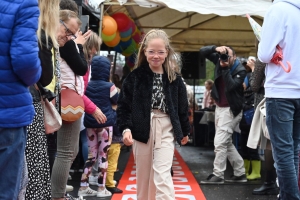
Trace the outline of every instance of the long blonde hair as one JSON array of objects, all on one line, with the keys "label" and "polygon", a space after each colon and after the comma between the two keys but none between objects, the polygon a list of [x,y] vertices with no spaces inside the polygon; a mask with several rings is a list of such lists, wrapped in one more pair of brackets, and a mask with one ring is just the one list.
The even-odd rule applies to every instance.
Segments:
[{"label": "long blonde hair", "polygon": [[84,44],[83,46],[83,50],[86,61],[91,62],[89,61],[93,58],[90,57],[90,52],[94,47],[98,53],[99,49],[100,51],[100,45],[101,47],[102,41],[100,37],[99,37],[97,33],[94,32],[93,31],[87,40]]},{"label": "long blonde hair", "polygon": [[175,80],[176,78],[176,72],[178,68],[179,68],[177,64],[180,59],[180,57],[176,54],[174,50],[170,45],[170,41],[168,36],[165,31],[158,29],[152,29],[144,36],[140,44],[140,47],[138,51],[137,57],[134,68],[136,68],[140,66],[146,62],[147,60],[144,51],[147,47],[150,40],[158,38],[162,39],[164,41],[166,49],[168,53],[168,54],[163,65],[164,68],[167,73],[169,81],[171,82]]},{"label": "long blonde hair", "polygon": [[57,48],[58,47],[58,43],[56,37],[57,31],[59,27],[59,6],[60,0],[38,0],[39,7],[40,11],[39,21],[37,33],[38,39],[40,45],[42,44],[41,37],[41,31],[44,30],[46,38],[46,43],[48,46],[48,37],[50,37],[52,41],[53,45],[53,47]]}]

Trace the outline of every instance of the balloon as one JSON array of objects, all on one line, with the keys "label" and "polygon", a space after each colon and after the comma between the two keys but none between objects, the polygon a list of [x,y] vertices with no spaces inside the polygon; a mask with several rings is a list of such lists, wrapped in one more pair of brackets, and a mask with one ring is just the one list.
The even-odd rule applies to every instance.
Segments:
[{"label": "balloon", "polygon": [[121,36],[121,41],[125,42],[131,39],[131,34],[130,36],[123,38]]},{"label": "balloon", "polygon": [[106,42],[104,43],[109,47],[115,47],[117,44],[118,46],[118,44],[120,41],[120,36],[119,32],[117,32],[115,37],[112,41]]},{"label": "balloon", "polygon": [[141,42],[141,37],[140,33],[136,32],[136,34],[132,35],[132,39],[137,43]]},{"label": "balloon", "polygon": [[121,53],[125,56],[129,56],[134,53],[136,52],[137,48],[136,49],[136,44],[134,40],[130,40],[132,41],[130,45],[131,46],[129,46]]},{"label": "balloon", "polygon": [[116,32],[112,35],[105,35],[103,32],[101,35],[103,41],[105,42],[109,42],[113,40],[116,36]]},{"label": "balloon", "polygon": [[132,32],[132,28],[130,26],[129,29],[127,31],[121,32],[120,33],[121,38],[125,38],[131,36]]},{"label": "balloon", "polygon": [[120,43],[119,43],[122,48],[122,49],[126,49],[127,48],[131,45],[132,41],[132,39],[127,40],[129,41],[122,41],[121,39]]},{"label": "balloon", "polygon": [[118,28],[119,31],[122,32],[127,30],[129,25],[130,20],[127,15],[126,15],[123,13],[116,13],[112,15],[112,18],[114,18],[117,24]]},{"label": "balloon", "polygon": [[122,53],[123,49],[121,48],[120,43],[114,47],[114,50],[119,53]]},{"label": "balloon", "polygon": [[113,35],[117,30],[117,24],[116,22],[112,17],[108,16],[103,16],[102,27],[102,33],[106,35]]}]

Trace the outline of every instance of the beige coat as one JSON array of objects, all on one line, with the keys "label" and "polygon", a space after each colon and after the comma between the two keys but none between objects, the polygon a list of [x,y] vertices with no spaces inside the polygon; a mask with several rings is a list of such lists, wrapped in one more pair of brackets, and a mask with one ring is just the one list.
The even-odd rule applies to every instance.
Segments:
[{"label": "beige coat", "polygon": [[266,116],[265,101],[265,97],[258,105],[255,111],[253,118],[249,135],[247,145],[250,148],[256,149],[258,145],[260,145],[260,149],[266,149],[267,140],[270,138],[269,135],[269,133],[266,124]]}]

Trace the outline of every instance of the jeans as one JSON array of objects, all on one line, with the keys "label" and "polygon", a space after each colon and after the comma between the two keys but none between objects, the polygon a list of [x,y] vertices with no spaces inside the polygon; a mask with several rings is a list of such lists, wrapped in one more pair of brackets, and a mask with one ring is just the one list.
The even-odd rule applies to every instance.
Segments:
[{"label": "jeans", "polygon": [[86,163],[86,162],[88,158],[88,142],[86,133],[86,129],[85,129],[81,131],[80,134],[81,147],[82,155],[84,163]]},{"label": "jeans", "polygon": [[298,185],[298,168],[299,152],[300,130],[300,99],[292,99],[270,98],[266,98],[266,122],[269,132],[271,140],[275,165],[279,182],[280,190],[280,198],[284,200],[300,200]]},{"label": "jeans", "polygon": [[23,168],[25,160],[24,160],[26,140],[27,130],[26,132],[26,127],[21,127],[19,128],[0,128],[0,186],[1,190],[0,195],[0,200],[8,200],[17,199],[19,194],[22,176]]}]

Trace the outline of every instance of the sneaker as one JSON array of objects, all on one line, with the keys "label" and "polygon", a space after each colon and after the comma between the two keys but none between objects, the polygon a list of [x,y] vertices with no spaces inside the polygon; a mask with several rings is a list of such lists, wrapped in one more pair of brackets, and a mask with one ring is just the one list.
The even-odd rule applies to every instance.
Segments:
[{"label": "sneaker", "polygon": [[112,193],[105,188],[102,190],[98,189],[97,196],[98,197],[107,197],[112,195]]},{"label": "sneaker", "polygon": [[90,175],[89,178],[89,184],[92,185],[98,186],[98,176],[96,176]]},{"label": "sneaker", "polygon": [[73,186],[70,185],[66,185],[66,192],[70,192],[73,191]]},{"label": "sneaker", "polygon": [[116,193],[122,193],[124,192],[120,189],[116,187],[107,187],[105,188],[113,194]]},{"label": "sneaker", "polygon": [[200,182],[200,184],[224,184],[224,179],[218,177],[213,174],[210,174],[206,180]]},{"label": "sneaker", "polygon": [[239,183],[243,182],[247,182],[247,178],[245,174],[242,174],[244,175],[238,176],[233,175],[230,177],[231,178],[224,181],[228,182],[235,182]]},{"label": "sneaker", "polygon": [[93,190],[89,187],[85,188],[87,189],[79,189],[78,194],[78,196],[96,196],[97,195],[97,191]]}]

